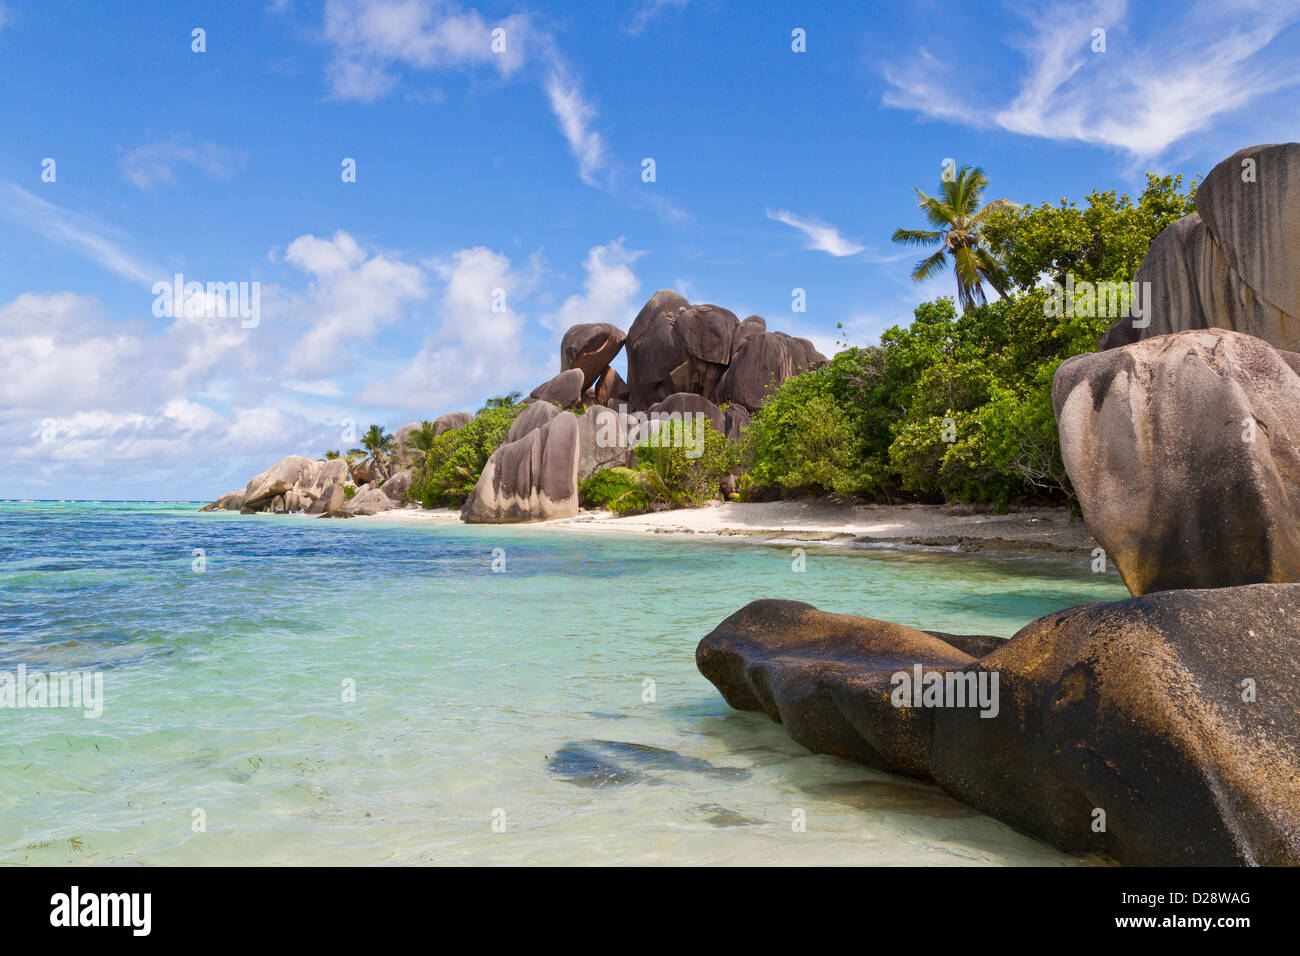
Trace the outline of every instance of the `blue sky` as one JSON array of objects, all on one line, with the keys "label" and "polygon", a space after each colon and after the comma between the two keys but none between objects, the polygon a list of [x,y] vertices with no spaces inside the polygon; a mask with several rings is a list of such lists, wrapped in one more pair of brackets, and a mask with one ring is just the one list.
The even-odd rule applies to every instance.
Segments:
[{"label": "blue sky", "polygon": [[[9,450],[3,497],[214,498],[285,455],[342,446],[343,421],[397,425],[464,408],[511,389],[526,392],[558,370],[559,336],[575,321],[610,321],[625,329],[650,294],[665,286],[810,338],[830,353],[842,321],[853,344],[867,344],[923,300],[954,292],[949,276],[918,287],[907,277],[917,253],[890,245],[893,228],[920,225],[912,186],[934,191],[944,158],[985,168],[993,197],[1032,202],[1079,199],[1094,187],[1138,191],[1146,170],[1197,175],[1246,144],[1294,140],[1300,123],[1300,2],[964,4],[955,20],[949,4],[795,3],[647,0],[563,4],[381,0],[123,4],[0,0],[0,438]],[[187,281],[260,283],[258,326],[221,316],[155,316],[153,285],[181,272]],[[792,289],[806,289],[807,312],[791,311]],[[343,159],[356,160],[356,182],[341,181]],[[806,52],[791,50],[794,29],[806,31]],[[504,290],[505,311],[491,311],[492,289]],[[643,159],[655,160],[655,182],[642,181]],[[1106,51],[1094,52],[1093,30],[1105,29]],[[204,30],[205,52],[192,50],[194,28]],[[492,50],[492,30],[504,30],[505,50]],[[45,159],[54,159],[54,182],[41,178]]]}]

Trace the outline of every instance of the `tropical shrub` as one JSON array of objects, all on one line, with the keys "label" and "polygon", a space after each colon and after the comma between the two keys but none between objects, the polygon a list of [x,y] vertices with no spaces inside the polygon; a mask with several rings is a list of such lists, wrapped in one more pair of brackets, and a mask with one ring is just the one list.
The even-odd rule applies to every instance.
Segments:
[{"label": "tropical shrub", "polygon": [[[689,427],[674,419],[663,423],[656,432],[642,441],[635,449],[642,489],[651,501],[672,507],[695,506],[722,496],[721,483],[737,464],[737,450],[706,418],[699,418]],[[692,455],[697,448],[701,454]]]},{"label": "tropical shrub", "polygon": [[434,439],[412,482],[411,496],[427,508],[440,507],[460,507],[471,493],[489,457],[504,441],[511,424],[526,406],[521,404],[486,407],[472,420],[460,428],[445,432]]}]

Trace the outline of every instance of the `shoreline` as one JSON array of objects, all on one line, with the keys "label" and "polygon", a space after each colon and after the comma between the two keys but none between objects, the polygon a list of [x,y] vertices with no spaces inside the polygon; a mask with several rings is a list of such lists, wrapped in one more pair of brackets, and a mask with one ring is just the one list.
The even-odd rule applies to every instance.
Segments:
[{"label": "shoreline", "polygon": [[[623,534],[648,534],[720,540],[749,540],[757,544],[803,542],[944,550],[962,553],[1009,552],[1071,556],[1089,554],[1098,546],[1080,519],[1072,518],[1065,507],[1014,509],[1003,515],[966,506],[922,504],[880,505],[840,504],[817,500],[788,500],[773,502],[731,502],[624,517],[590,509],[572,517],[506,525],[511,528]],[[456,509],[404,508],[349,520],[395,524],[463,524]]]}]

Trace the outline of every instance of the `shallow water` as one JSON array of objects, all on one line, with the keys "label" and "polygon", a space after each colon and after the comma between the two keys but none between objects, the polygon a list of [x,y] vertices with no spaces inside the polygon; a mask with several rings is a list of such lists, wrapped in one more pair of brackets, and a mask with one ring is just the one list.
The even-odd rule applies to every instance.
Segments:
[{"label": "shallow water", "polygon": [[[417,526],[196,512],[194,505],[0,503],[0,672],[95,670],[105,675],[103,715],[93,720],[76,709],[0,709],[0,862],[7,864],[733,863],[988,864],[1079,862],[952,801],[935,788],[804,751],[764,716],[731,711],[694,667],[694,645],[719,621],[751,599],[774,596],[947,632],[1009,635],[1032,619],[1062,607],[1127,595],[1115,575],[1092,575],[1087,560],[1017,559],[802,544],[807,571],[792,572],[792,545],[458,525]],[[492,572],[493,548],[504,550],[505,572]],[[797,810],[807,818],[805,833],[791,828]],[[193,570],[194,549],[204,550],[202,573]]]}]

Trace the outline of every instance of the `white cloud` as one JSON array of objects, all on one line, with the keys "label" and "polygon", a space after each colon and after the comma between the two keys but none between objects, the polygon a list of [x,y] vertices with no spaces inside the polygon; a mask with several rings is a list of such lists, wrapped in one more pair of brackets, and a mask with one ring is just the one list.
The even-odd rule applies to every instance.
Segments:
[{"label": "white cloud", "polygon": [[863,251],[865,247],[843,237],[835,227],[813,220],[800,217],[789,211],[767,209],[766,214],[768,218],[784,223],[804,233],[810,242],[808,248],[826,252],[835,257],[851,256]]},{"label": "white cloud", "polygon": [[334,370],[347,352],[367,343],[378,330],[398,319],[409,305],[426,297],[425,276],[419,267],[380,255],[369,256],[348,233],[340,231],[328,240],[306,234],[295,239],[286,250],[284,260],[312,276],[307,295],[294,301],[287,308],[309,318],[310,327],[291,349],[283,373],[290,376],[322,374]]},{"label": "white cloud", "polygon": [[0,184],[0,211],[22,225],[60,245],[71,249],[130,281],[150,284],[169,273],[159,267],[148,265],[123,248],[118,240],[111,238],[107,229],[87,217],[49,202],[11,183]]},{"label": "white cloud", "polygon": [[425,415],[436,414],[460,404],[474,401],[491,392],[515,388],[522,377],[539,373],[538,364],[527,354],[521,336],[526,320],[516,307],[519,300],[530,293],[537,280],[538,260],[534,258],[525,269],[515,269],[506,255],[481,247],[460,250],[433,265],[444,284],[439,310],[440,327],[426,338],[406,368],[395,376],[379,379],[357,397],[363,402],[413,410]]},{"label": "white cloud", "polygon": [[194,167],[207,174],[222,179],[228,179],[246,162],[246,155],[213,142],[196,142],[189,138],[177,136],[168,141],[145,144],[125,154],[119,162],[119,168],[127,182],[145,190],[157,185],[175,183],[178,168],[186,166]]},{"label": "white cloud", "polygon": [[[69,293],[46,294],[26,293],[0,306],[0,439],[24,465],[20,477],[26,482],[67,469],[78,484],[103,477],[88,474],[86,464],[104,461],[148,461],[151,466],[186,469],[215,455],[281,451],[300,439],[311,423],[268,415],[256,406],[233,408],[229,416],[187,395],[199,392],[230,345],[216,331],[189,319],[179,319],[161,332],[151,332],[147,324],[114,322],[105,318],[97,300]],[[248,333],[234,324],[240,341]]]},{"label": "white cloud", "polygon": [[645,252],[626,249],[621,237],[606,244],[592,247],[584,263],[586,275],[583,293],[569,296],[554,315],[548,318],[544,323],[554,331],[563,332],[574,324],[607,322],[625,329],[639,304],[635,299],[642,285],[630,267]]},{"label": "white cloud", "polygon": [[[524,64],[528,21],[520,14],[489,23],[475,10],[464,11],[451,3],[438,0],[329,0],[325,10],[324,37],[335,46],[335,55],[328,69],[333,94],[338,98],[371,101],[388,94],[398,83],[397,69],[402,66],[427,70],[485,66],[495,68],[504,76],[510,76]],[[493,29],[504,29],[505,48],[502,52],[493,51]]]},{"label": "white cloud", "polygon": [[[1059,4],[1026,11],[1028,34],[1013,41],[1028,65],[1015,96],[1007,103],[987,105],[989,85],[973,81],[967,62],[945,64],[922,48],[910,63],[886,67],[884,74],[889,87],[883,98],[886,105],[916,111],[931,118],[1056,140],[1082,142],[1121,150],[1138,160],[1154,159],[1191,134],[1204,131],[1259,97],[1300,85],[1294,54],[1265,53],[1279,35],[1300,20],[1300,3],[1290,0],[1266,5],[1247,1],[1198,3],[1174,16],[1153,16],[1134,27],[1125,0],[1097,0],[1088,7]],[[1092,52],[1093,29],[1107,29],[1107,52]],[[978,89],[980,99],[962,97],[961,90]]]}]

